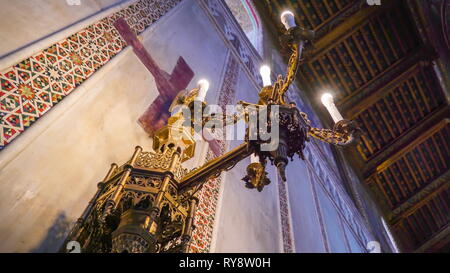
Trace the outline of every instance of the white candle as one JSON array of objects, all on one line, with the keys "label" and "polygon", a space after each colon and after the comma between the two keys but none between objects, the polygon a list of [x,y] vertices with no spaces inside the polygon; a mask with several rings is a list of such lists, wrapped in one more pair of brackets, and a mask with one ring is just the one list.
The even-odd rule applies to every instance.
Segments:
[{"label": "white candle", "polygon": [[330,93],[326,93],[322,95],[321,100],[323,104],[327,109],[331,116],[334,122],[336,123],[341,120],[343,120],[343,118],[334,103],[333,97]]},{"label": "white candle", "polygon": [[171,110],[171,116],[173,116],[177,114],[182,109],[181,105],[178,105],[174,106]]},{"label": "white candle", "polygon": [[209,82],[207,80],[203,79],[198,82],[198,86],[199,90],[196,100],[203,101],[205,100],[206,95],[209,88]]},{"label": "white candle", "polygon": [[260,73],[263,81],[263,85],[264,87],[269,86],[271,86],[271,71],[269,66],[265,65],[262,65],[260,69]]},{"label": "white candle", "polygon": [[250,156],[251,163],[258,163],[260,162],[259,159],[258,155],[252,154]]},{"label": "white candle", "polygon": [[289,30],[291,28],[296,26],[294,14],[290,11],[284,11],[281,15],[281,21],[287,30]]}]

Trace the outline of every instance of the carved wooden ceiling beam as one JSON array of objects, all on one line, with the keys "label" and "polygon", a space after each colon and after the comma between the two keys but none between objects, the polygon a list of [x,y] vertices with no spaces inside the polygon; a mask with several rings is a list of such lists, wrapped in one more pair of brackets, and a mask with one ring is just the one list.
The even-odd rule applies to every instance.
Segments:
[{"label": "carved wooden ceiling beam", "polygon": [[447,100],[450,104],[450,76],[447,71],[450,69],[450,55],[446,33],[449,36],[447,26],[443,18],[441,20],[440,25],[436,21],[432,22],[430,19],[438,15],[433,12],[433,9],[441,11],[441,16],[445,15],[445,11],[449,9],[450,4],[446,4],[447,0],[442,0],[439,8],[437,5],[437,1],[431,1],[411,0],[405,2],[412,16],[413,21],[415,24],[421,39],[426,44],[430,44],[439,51],[440,58],[436,62],[436,71],[439,75],[441,85],[446,94]]},{"label": "carved wooden ceiling beam", "polygon": [[447,225],[444,227],[438,232],[413,252],[415,252],[419,253],[430,252],[439,252],[439,250],[443,248],[448,244],[450,243],[450,225]]},{"label": "carved wooden ceiling beam", "polygon": [[413,128],[409,130],[402,136],[398,138],[384,150],[368,161],[365,166],[363,171],[364,177],[367,177],[366,181],[371,181],[371,177],[384,170],[392,164],[394,163],[405,154],[430,137],[436,132],[448,125],[450,121],[447,117],[450,117],[450,106],[446,105],[443,105],[430,114],[423,122],[419,123]]},{"label": "carved wooden ceiling beam", "polygon": [[450,184],[450,171],[448,171],[437,178],[432,182],[424,188],[415,194],[392,211],[392,213],[387,217],[389,222],[394,226],[399,225],[402,220],[412,214],[418,209],[427,203],[435,196],[440,193],[449,188]]},{"label": "carved wooden ceiling beam", "polygon": [[400,2],[400,0],[391,0],[393,1],[383,2],[383,5],[378,6],[374,5],[374,6],[367,5],[367,1],[361,1],[346,10],[344,10],[334,19],[317,31],[317,35],[318,39],[314,42],[314,49],[311,51],[309,61],[314,61],[326,52],[345,39],[350,36],[358,30],[364,22],[369,20],[378,14],[388,10]]},{"label": "carved wooden ceiling beam", "polygon": [[401,59],[392,65],[382,73],[362,86],[351,95],[338,102],[339,107],[346,117],[353,118],[376,102],[410,76],[415,73],[419,72],[420,68],[431,64],[431,62],[437,58],[436,52],[425,46],[420,47],[409,55]]},{"label": "carved wooden ceiling beam", "polygon": [[[284,27],[278,23],[279,12],[285,9],[309,11],[300,13],[304,16],[298,23],[304,26],[309,25],[316,33],[316,40],[312,49],[306,52],[306,62],[302,65],[299,77],[301,86],[312,98],[320,89],[328,87],[335,90],[341,96],[337,100],[338,107],[347,118],[361,117],[367,110],[369,119],[376,120],[372,126],[366,121],[360,120],[370,135],[366,153],[360,150],[346,151],[346,156],[360,178],[365,179],[373,190],[390,222],[395,224],[400,233],[417,235],[421,239],[414,243],[412,237],[404,238],[405,242],[413,244],[411,250],[425,251],[436,247],[436,238],[449,241],[448,223],[444,228],[435,225],[448,209],[446,205],[438,208],[439,212],[428,214],[422,212],[428,208],[435,207],[435,203],[449,186],[449,172],[442,168],[434,176],[426,178],[423,172],[432,173],[432,165],[446,160],[445,150],[434,152],[427,143],[436,143],[433,135],[448,126],[450,113],[449,76],[443,72],[448,65],[440,60],[445,56],[438,47],[445,44],[431,34],[433,26],[429,24],[430,7],[424,7],[435,1],[409,0],[398,0],[382,1],[382,6],[368,6],[366,0],[357,0],[349,2],[336,2],[338,12],[332,13],[328,1],[324,1],[325,12],[318,7],[320,3],[314,0],[308,8],[303,1],[254,1],[274,39]],[[411,92],[412,100],[421,99],[416,108],[408,104],[395,115],[395,108],[401,105],[392,94],[396,88],[406,102],[407,98],[404,94]],[[392,175],[385,185],[392,193],[388,196],[377,180],[377,174],[389,168]],[[435,102],[442,103],[441,95],[433,97],[429,92],[443,93],[447,98],[447,103],[439,107]],[[400,160],[408,154],[416,148],[420,151],[410,160]],[[384,110],[382,106],[387,97],[395,101],[394,106],[387,103]],[[406,14],[411,28],[401,25]],[[433,226],[432,235],[427,236],[424,231]],[[413,217],[418,225],[406,225]],[[419,173],[411,172],[411,167],[419,167]],[[419,77],[425,82],[426,88],[418,82]],[[348,52],[348,60],[343,56],[343,52]],[[426,147],[424,151],[418,148],[421,144]],[[431,164],[420,165],[428,159]],[[391,126],[387,117],[393,117]],[[389,115],[382,115],[383,111],[389,111]],[[403,187],[394,191],[393,186]],[[381,140],[377,141],[376,137],[381,134]],[[405,173],[411,176],[406,178]],[[407,121],[412,117],[412,122]],[[404,164],[404,168],[398,167]]]}]

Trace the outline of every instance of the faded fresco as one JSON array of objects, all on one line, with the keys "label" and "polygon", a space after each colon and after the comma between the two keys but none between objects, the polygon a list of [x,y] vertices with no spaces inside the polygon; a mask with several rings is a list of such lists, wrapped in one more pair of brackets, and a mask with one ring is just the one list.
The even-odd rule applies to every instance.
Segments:
[{"label": "faded fresco", "polygon": [[[36,98],[33,103],[47,100],[42,111],[28,119],[13,120],[14,110],[2,109],[10,118],[4,129],[0,148],[17,144],[11,140],[22,138],[17,147],[28,147],[23,151],[12,151],[0,158],[0,187],[8,187],[8,195],[0,191],[0,207],[10,209],[0,211],[0,239],[3,243],[0,251],[57,251],[70,225],[76,221],[96,189],[96,183],[101,180],[111,162],[126,162],[136,144],[147,150],[151,149],[150,134],[162,126],[170,115],[168,109],[173,99],[181,90],[194,88],[199,79],[207,79],[211,85],[205,100],[210,104],[216,104],[223,108],[240,100],[257,101],[261,80],[258,70],[263,61],[223,1],[209,0],[161,1],[141,0],[133,8],[126,8],[77,33],[20,63],[0,75],[3,90],[9,92],[20,88],[22,100],[16,100],[17,94],[7,105],[14,108],[18,101],[30,100],[28,86],[37,84],[30,75],[36,64],[58,62],[70,58],[72,63],[81,62],[77,67],[60,75],[63,79],[47,93],[45,88],[33,93]],[[195,217],[196,228],[191,243],[190,252],[365,252],[366,243],[375,239],[354,203],[343,189],[341,178],[333,171],[335,164],[329,147],[325,144],[309,143],[305,162],[298,159],[288,165],[286,182],[279,180],[274,167],[268,169],[271,183],[260,192],[246,188],[242,179],[249,160],[242,161],[227,173],[206,183],[198,194],[200,202]],[[193,168],[218,155],[204,142],[200,142],[195,157],[186,163],[186,167]],[[298,94],[302,91],[292,87],[289,98],[307,113],[315,126],[320,125],[311,108]],[[93,44],[81,39],[87,35],[90,41],[100,45],[100,52],[84,59],[73,46],[87,47]],[[239,141],[218,141],[219,153],[223,153],[239,144]],[[140,18],[140,11],[151,9],[157,1],[160,9],[152,8],[155,18]],[[44,114],[44,120],[33,125],[35,133],[20,135]],[[7,230],[19,223],[34,230]],[[275,72],[284,72],[283,62],[273,63]],[[67,103],[71,92],[78,97]],[[113,40],[108,42],[106,33],[112,33]],[[28,165],[27,172],[17,171]],[[35,160],[46,158],[37,165]]]}]

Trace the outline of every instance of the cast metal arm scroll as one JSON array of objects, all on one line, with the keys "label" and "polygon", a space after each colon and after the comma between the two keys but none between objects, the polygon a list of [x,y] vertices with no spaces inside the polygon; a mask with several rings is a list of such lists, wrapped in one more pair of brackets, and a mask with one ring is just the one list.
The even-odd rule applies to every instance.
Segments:
[{"label": "cast metal arm scroll", "polygon": [[315,37],[314,31],[305,29],[301,27],[298,26],[288,29],[285,34],[280,37],[281,44],[286,45],[291,52],[287,67],[287,71],[285,80],[278,76],[277,82],[281,83],[278,93],[279,93],[279,104],[286,104],[284,96],[288,89],[295,79],[300,63],[301,59],[300,59],[303,51],[306,46],[311,44]]},{"label": "cast metal arm scroll", "polygon": [[315,138],[328,143],[339,146],[347,146],[353,144],[358,141],[361,134],[361,130],[358,126],[356,122],[348,120],[342,120],[334,125],[333,130],[321,128],[310,127],[309,131],[309,135]]}]

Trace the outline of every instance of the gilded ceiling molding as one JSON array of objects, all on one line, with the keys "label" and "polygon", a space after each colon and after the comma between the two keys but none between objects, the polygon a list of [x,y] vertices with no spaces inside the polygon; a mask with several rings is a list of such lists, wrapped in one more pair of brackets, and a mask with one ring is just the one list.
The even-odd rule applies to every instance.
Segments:
[{"label": "gilded ceiling molding", "polygon": [[431,127],[426,131],[424,133],[414,137],[414,139],[409,139],[403,143],[408,144],[399,149],[395,151],[395,153],[390,154],[384,161],[377,165],[373,172],[375,173],[369,175],[374,175],[385,170],[406,154],[434,135],[437,132],[443,129],[450,123],[450,119],[446,119],[441,116],[443,113],[449,113],[449,109],[446,105],[439,108],[435,113],[440,114],[440,115],[430,115],[433,116],[437,116],[443,118],[443,119],[437,122]]},{"label": "gilded ceiling molding", "polygon": [[351,2],[345,7],[335,14],[333,16],[322,23],[317,27],[316,34],[317,39],[320,39],[326,35],[339,25],[359,11],[364,8],[367,7],[367,0],[359,0],[359,3],[351,3]]},{"label": "gilded ceiling molding", "polygon": [[[449,42],[450,4],[450,0],[430,0],[425,2],[418,0],[412,0],[406,2],[406,3],[421,39],[424,43],[432,46],[440,54],[439,58],[435,62],[435,71],[438,75],[442,88],[445,92],[448,101],[450,101],[450,78],[446,72],[450,66],[448,50],[450,46]],[[431,19],[438,16],[440,17],[437,21]]]}]

